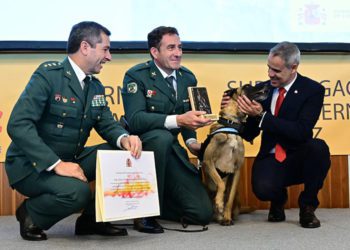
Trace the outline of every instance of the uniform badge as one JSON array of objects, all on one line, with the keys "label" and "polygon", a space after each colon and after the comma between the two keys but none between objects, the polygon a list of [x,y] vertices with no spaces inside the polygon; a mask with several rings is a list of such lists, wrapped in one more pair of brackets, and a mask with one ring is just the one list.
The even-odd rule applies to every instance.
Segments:
[{"label": "uniform badge", "polygon": [[91,106],[94,107],[106,106],[106,102],[105,97],[104,95],[94,95],[91,103]]},{"label": "uniform badge", "polygon": [[147,90],[146,98],[147,96],[147,98],[151,98],[151,97],[156,95],[156,91],[154,90]]},{"label": "uniform badge", "polygon": [[67,74],[70,75],[71,75],[71,72],[70,71],[66,71]]},{"label": "uniform badge", "polygon": [[154,77],[156,76],[156,72],[154,70],[152,73],[151,71],[152,77]]},{"label": "uniform badge", "polygon": [[137,84],[134,82],[130,82],[132,83],[127,84],[127,92],[130,93],[136,93],[137,91]]},{"label": "uniform badge", "polygon": [[73,104],[77,103],[76,102],[76,98],[75,97],[71,97],[70,99]]},{"label": "uniform badge", "polygon": [[66,97],[62,97],[62,101],[65,103],[67,103],[68,99]]},{"label": "uniform badge", "polygon": [[54,96],[55,101],[59,102],[61,99],[61,95],[59,94],[55,94],[55,98]]}]

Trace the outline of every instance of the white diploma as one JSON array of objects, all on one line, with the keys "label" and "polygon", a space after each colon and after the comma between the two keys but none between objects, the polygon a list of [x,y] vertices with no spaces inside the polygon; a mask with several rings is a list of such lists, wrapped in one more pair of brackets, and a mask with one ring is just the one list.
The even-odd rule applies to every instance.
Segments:
[{"label": "white diploma", "polygon": [[158,216],[160,213],[155,165],[153,152],[143,151],[139,160],[132,157],[129,151],[105,150],[98,150],[97,154],[96,177],[96,221],[101,222],[122,220],[134,218],[154,216]]}]

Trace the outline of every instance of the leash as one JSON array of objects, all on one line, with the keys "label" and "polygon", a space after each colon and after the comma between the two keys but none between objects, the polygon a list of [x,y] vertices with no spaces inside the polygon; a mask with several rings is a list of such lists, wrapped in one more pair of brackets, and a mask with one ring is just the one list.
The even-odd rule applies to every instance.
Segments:
[{"label": "leash", "polygon": [[[201,225],[204,227],[201,229],[179,229],[163,227],[163,229],[170,231],[184,232],[186,233],[193,232],[203,232],[208,230],[208,226],[206,225]],[[200,225],[200,223],[199,223],[194,220],[187,217],[182,217],[180,218],[181,226],[182,224],[183,228],[187,228],[188,227],[188,223],[185,222],[185,220],[192,222],[192,223]]]},{"label": "leash", "polygon": [[[162,226],[162,227],[164,230],[182,232],[188,233],[199,232],[203,232],[208,230],[208,226],[206,225],[202,225],[203,228],[201,229],[185,229],[188,227],[188,223],[185,222],[185,220],[192,222],[195,224],[196,224],[200,225],[201,224],[192,219],[185,217],[181,217],[180,220],[180,222],[182,226],[184,229],[171,228],[165,227]],[[122,226],[124,227],[129,226],[133,226],[133,224],[132,223],[128,223],[120,224],[110,223],[113,225],[118,226]]]}]

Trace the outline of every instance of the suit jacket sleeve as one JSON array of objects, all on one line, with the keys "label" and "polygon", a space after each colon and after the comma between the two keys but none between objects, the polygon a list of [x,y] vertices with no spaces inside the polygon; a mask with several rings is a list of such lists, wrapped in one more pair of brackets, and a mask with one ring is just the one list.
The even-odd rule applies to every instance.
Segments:
[{"label": "suit jacket sleeve", "polygon": [[8,122],[7,131],[14,144],[21,149],[38,172],[39,172],[47,168],[59,160],[59,158],[53,150],[45,144],[45,143],[39,135],[36,126],[37,123],[40,119],[48,99],[50,95],[51,87],[49,82],[39,68],[32,76],[28,84],[15,105]]}]

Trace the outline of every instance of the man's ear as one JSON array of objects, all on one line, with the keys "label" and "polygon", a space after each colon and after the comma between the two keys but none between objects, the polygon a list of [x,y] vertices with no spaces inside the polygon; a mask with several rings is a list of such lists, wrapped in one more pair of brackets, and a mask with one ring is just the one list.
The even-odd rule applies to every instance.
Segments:
[{"label": "man's ear", "polygon": [[153,57],[153,58],[157,59],[158,57],[159,52],[157,48],[153,47],[150,49],[150,52]]},{"label": "man's ear", "polygon": [[292,69],[292,73],[296,73],[297,72],[298,64],[293,64],[291,68]]},{"label": "man's ear", "polygon": [[85,41],[82,41],[80,44],[80,49],[83,55],[87,55],[88,53],[89,48],[91,47],[89,43]]}]

